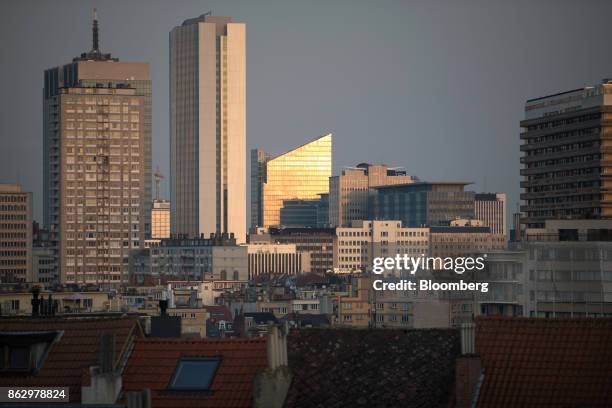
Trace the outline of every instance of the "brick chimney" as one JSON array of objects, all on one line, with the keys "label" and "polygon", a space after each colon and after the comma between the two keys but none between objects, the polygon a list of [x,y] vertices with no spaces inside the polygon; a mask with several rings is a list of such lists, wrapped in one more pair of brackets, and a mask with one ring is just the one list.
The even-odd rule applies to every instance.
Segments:
[{"label": "brick chimney", "polygon": [[456,399],[455,406],[458,408],[468,408],[474,406],[475,401],[477,403],[479,388],[484,375],[480,357],[475,354],[475,323],[464,323],[461,327],[461,350],[462,354],[456,360],[456,364],[455,395]]},{"label": "brick chimney", "polygon": [[288,328],[286,324],[282,326],[274,325],[269,326],[267,341],[267,351],[268,367],[255,377],[254,383],[253,394],[254,400],[252,405],[256,408],[282,408],[291,382],[292,376],[288,366],[287,341]]}]

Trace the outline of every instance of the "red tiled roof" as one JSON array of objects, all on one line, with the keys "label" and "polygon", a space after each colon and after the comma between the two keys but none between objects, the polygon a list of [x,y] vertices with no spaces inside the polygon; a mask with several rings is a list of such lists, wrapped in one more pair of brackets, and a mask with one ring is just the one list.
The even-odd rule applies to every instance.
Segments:
[{"label": "red tiled roof", "polygon": [[475,351],[481,357],[484,370],[484,380],[479,393],[478,407],[564,407],[612,407],[612,319],[606,318],[558,319],[485,317],[477,319]]},{"label": "red tiled roof", "polygon": [[[168,339],[150,338],[137,340],[123,377],[123,391],[151,390],[153,406],[157,408],[172,407],[190,407],[201,406],[218,408],[225,407],[251,407],[253,402],[253,382],[256,374],[267,366],[266,339],[251,339],[190,340],[182,339]],[[213,379],[210,392],[168,392],[167,389],[180,357],[215,357],[220,355],[221,361]]]},{"label": "red tiled roof", "polygon": [[69,394],[71,402],[81,402],[81,385],[89,385],[89,368],[99,363],[99,339],[101,333],[115,333],[116,337],[117,363],[127,353],[130,343],[135,336],[142,337],[142,330],[137,320],[133,318],[91,318],[75,319],[42,318],[38,319],[0,319],[0,332],[29,332],[64,331],[60,340],[52,346],[40,370],[36,375],[24,377],[8,376],[0,376],[0,386],[70,386]]}]

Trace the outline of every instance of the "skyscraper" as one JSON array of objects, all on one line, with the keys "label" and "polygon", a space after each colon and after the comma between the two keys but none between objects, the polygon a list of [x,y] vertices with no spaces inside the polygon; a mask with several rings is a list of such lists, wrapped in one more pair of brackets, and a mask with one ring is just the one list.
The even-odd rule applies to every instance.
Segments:
[{"label": "skyscraper", "polygon": [[520,171],[522,178],[521,211],[524,217],[521,222],[530,228],[543,228],[547,219],[612,219],[612,129],[610,119],[612,115],[612,80],[604,80],[601,84],[528,100],[525,104],[525,119],[520,123],[523,130],[520,136],[522,143],[520,149],[523,155],[520,159],[523,167]]},{"label": "skyscraper", "polygon": [[203,234],[207,237],[212,233],[234,233],[238,242],[245,242],[246,238],[246,29],[245,23],[234,23],[230,17],[203,15],[185,21],[170,32],[170,92],[171,228],[173,233],[194,237]]},{"label": "skyscraper", "polygon": [[261,172],[252,176],[252,180],[260,182],[251,185],[252,197],[260,196],[259,200],[252,204],[252,213],[260,215],[253,226],[269,227],[280,224],[280,212],[285,200],[309,200],[320,199],[320,194],[329,193],[329,179],[332,169],[332,135],[328,134],[317,138],[288,152],[271,158],[265,154],[259,154],[256,149],[252,151],[252,159],[258,158],[258,164],[251,166],[252,170]]},{"label": "skyscraper", "polygon": [[139,62],[122,62],[99,50],[98,23],[94,10],[93,33],[93,45],[91,51],[73,59],[72,63],[46,70],[44,78],[44,221],[50,229],[50,238],[58,252],[61,283],[90,283],[108,286],[127,281],[128,255],[129,249],[141,247],[150,228],[151,176],[151,84],[147,64]]}]

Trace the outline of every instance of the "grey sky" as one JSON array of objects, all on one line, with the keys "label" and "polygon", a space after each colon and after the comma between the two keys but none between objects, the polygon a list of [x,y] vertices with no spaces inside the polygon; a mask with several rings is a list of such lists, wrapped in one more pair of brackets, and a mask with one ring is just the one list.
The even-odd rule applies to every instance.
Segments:
[{"label": "grey sky", "polygon": [[612,54],[610,50],[612,1],[359,1],[351,0],[303,1],[283,0],[165,1],[135,0],[113,1],[0,1],[0,77],[3,96],[0,100],[0,182],[18,182],[35,194],[35,219],[42,219],[42,70],[67,62],[91,47],[91,9],[97,6],[101,32],[101,49],[123,60],[146,61],[151,64],[154,98],[153,136],[154,150],[153,165],[168,175],[168,32],[182,21],[210,10],[216,15],[229,15],[247,24],[247,146],[260,147],[272,153],[282,152],[326,132],[334,133],[334,171],[364,161],[405,166],[409,172],[426,180],[474,180],[473,190],[507,191],[512,212],[519,197],[519,126],[525,99],[591,84],[612,75]]}]

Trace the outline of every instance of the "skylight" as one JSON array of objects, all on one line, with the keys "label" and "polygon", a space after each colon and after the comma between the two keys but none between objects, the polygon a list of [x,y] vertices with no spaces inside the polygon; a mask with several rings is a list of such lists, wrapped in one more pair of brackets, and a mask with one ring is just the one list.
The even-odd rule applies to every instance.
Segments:
[{"label": "skylight", "polygon": [[170,389],[175,390],[208,391],[220,362],[220,358],[199,358],[192,357],[188,358],[182,358],[178,363],[170,384]]}]

